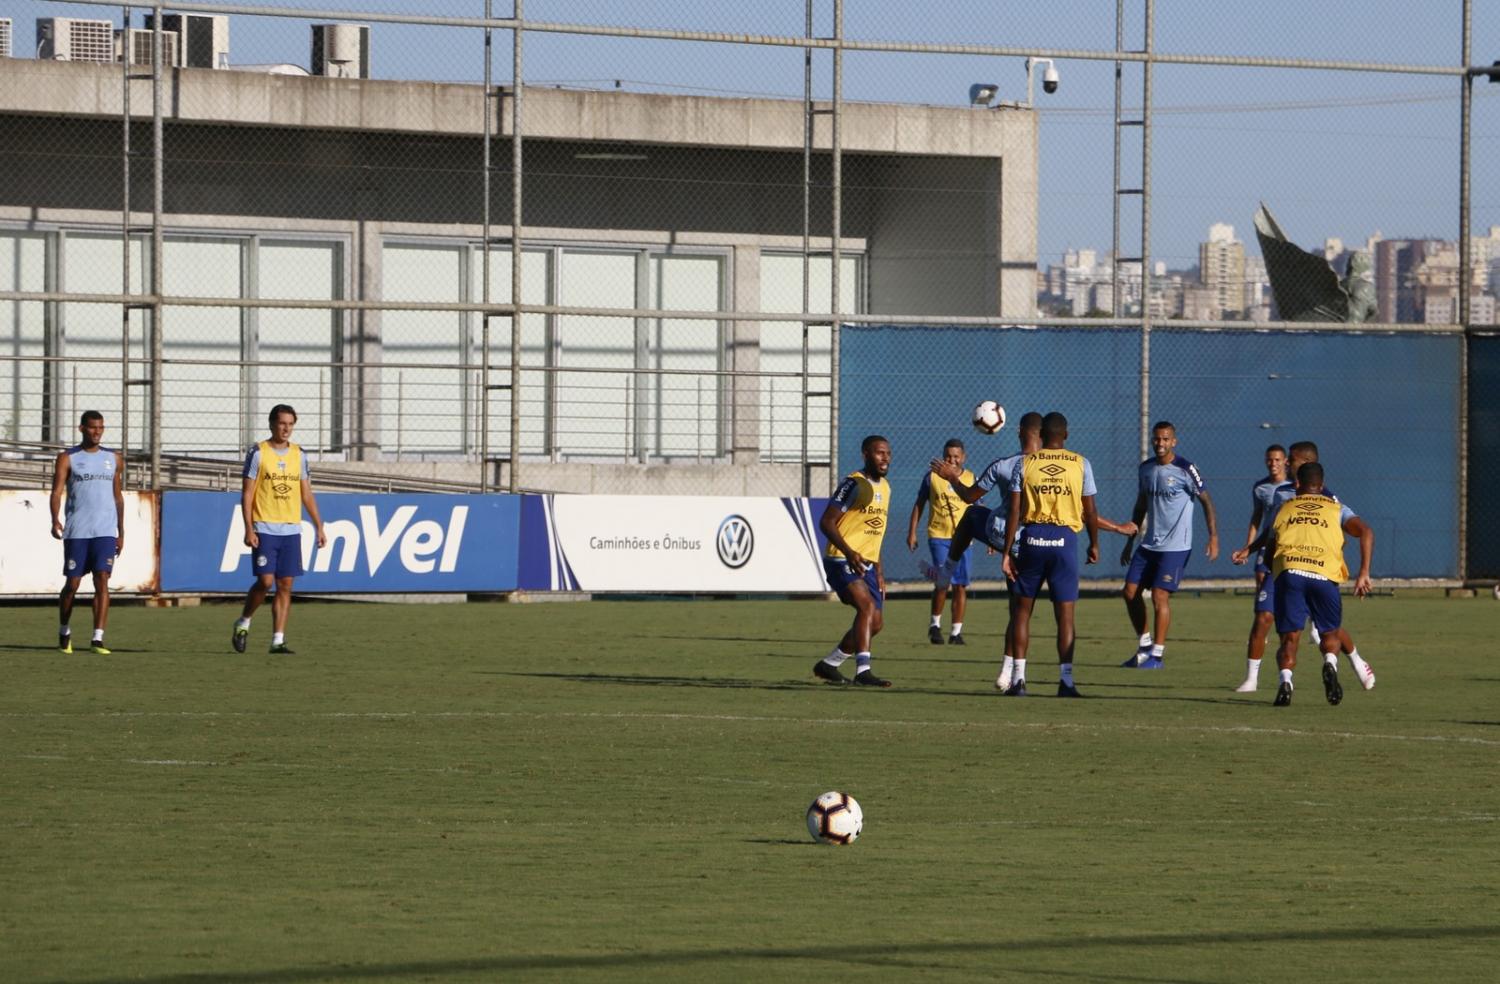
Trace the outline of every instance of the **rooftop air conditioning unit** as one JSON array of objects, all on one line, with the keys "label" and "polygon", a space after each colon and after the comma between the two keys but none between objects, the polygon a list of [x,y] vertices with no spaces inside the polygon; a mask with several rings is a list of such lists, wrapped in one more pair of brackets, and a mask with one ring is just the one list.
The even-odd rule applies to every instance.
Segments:
[{"label": "rooftop air conditioning unit", "polygon": [[350,78],[369,78],[369,26],[353,24],[314,24],[312,30],[311,74],[316,75]]},{"label": "rooftop air conditioning unit", "polygon": [[47,60],[100,62],[107,63],[115,60],[114,28],[110,21],[69,18],[37,18],[36,26],[37,58]]},{"label": "rooftop air conditioning unit", "polygon": [[[225,15],[165,14],[162,19],[163,30],[177,33],[180,58],[177,64],[183,67],[216,69],[229,67],[229,18]],[[153,15],[145,15],[145,27],[153,28]]]},{"label": "rooftop air conditioning unit", "polygon": [[[116,48],[117,60],[124,60],[128,55],[129,63],[136,66],[151,67],[155,31],[147,29],[130,29],[125,31],[116,31]],[[163,49],[161,64],[162,68],[169,68],[179,65],[179,37],[174,31],[162,31]]]},{"label": "rooftop air conditioning unit", "polygon": [[0,57],[7,58],[12,57],[12,20],[8,18],[0,18]]}]

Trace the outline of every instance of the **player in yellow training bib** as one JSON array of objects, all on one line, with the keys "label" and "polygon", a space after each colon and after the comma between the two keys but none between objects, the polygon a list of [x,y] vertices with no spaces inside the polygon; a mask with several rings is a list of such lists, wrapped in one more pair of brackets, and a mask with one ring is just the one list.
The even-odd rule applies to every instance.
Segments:
[{"label": "player in yellow training bib", "polygon": [[[927,535],[932,569],[940,569],[949,558],[951,546],[968,506],[958,489],[974,484],[974,474],[964,467],[966,452],[962,440],[954,438],[945,442],[942,459],[950,466],[954,481],[931,471],[924,473],[910,515],[907,542],[908,550],[917,550],[917,527],[924,507],[930,507]],[[953,597],[949,644],[965,644],[962,632],[970,576],[968,549],[957,550],[957,557],[944,583],[935,583],[931,598],[931,622],[929,628],[929,642],[942,645],[941,617],[950,585]]]},{"label": "player in yellow training bib", "polygon": [[301,554],[301,518],[304,507],[315,525],[317,546],[326,547],[326,538],[301,447],[289,441],[298,416],[290,405],[275,405],[269,415],[270,437],[252,448],[246,458],[242,484],[242,512],[245,545],[251,549],[252,567],[256,579],[248,591],[241,616],[232,629],[231,644],[236,652],[245,652],[252,617],[274,585],[272,654],[291,654],[284,637],[291,601],[293,579],[304,572]]},{"label": "player in yellow training bib", "polygon": [[1293,675],[1302,628],[1309,617],[1321,634],[1320,647],[1324,657],[1322,676],[1327,701],[1335,706],[1342,701],[1342,689],[1336,672],[1342,635],[1342,605],[1339,586],[1349,575],[1343,556],[1344,534],[1359,538],[1360,564],[1353,591],[1358,598],[1367,595],[1371,589],[1369,571],[1374,539],[1374,531],[1347,506],[1325,493],[1323,466],[1315,461],[1301,464],[1296,473],[1296,495],[1281,504],[1267,532],[1252,547],[1265,545],[1270,558],[1270,575],[1275,587],[1275,622],[1281,641],[1278,656],[1280,680],[1274,706],[1289,706],[1293,691]]},{"label": "player in yellow training bib", "polygon": [[829,542],[824,562],[826,580],[842,601],[856,610],[853,624],[832,652],[813,666],[814,675],[830,683],[849,683],[837,667],[852,656],[856,659],[855,684],[889,688],[890,682],[876,676],[872,671],[871,639],[884,627],[882,610],[885,585],[879,557],[888,521],[891,489],[886,478],[892,454],[888,439],[873,434],[862,441],[863,467],[849,474],[838,487],[820,518],[820,529]]}]

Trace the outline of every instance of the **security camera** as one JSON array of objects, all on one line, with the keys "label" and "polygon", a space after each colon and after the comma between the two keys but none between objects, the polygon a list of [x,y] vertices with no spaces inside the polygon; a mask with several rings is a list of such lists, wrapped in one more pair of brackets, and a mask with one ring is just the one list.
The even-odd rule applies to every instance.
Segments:
[{"label": "security camera", "polygon": [[1043,90],[1048,94],[1053,93],[1058,89],[1059,83],[1059,75],[1054,65],[1049,61],[1043,75]]}]

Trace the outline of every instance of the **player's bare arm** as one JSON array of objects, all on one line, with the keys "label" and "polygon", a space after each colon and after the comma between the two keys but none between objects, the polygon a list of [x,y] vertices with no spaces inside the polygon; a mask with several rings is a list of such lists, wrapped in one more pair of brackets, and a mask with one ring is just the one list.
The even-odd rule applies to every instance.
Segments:
[{"label": "player's bare arm", "polygon": [[848,545],[838,529],[838,519],[843,511],[836,502],[829,502],[820,519],[819,526],[824,535],[844,556],[846,562],[855,573],[862,575],[869,563]]},{"label": "player's bare arm", "polygon": [[[1232,559],[1242,553],[1248,555],[1249,549],[1256,536],[1265,513],[1265,504],[1257,498],[1254,503],[1244,543],[1242,547],[1232,555]],[[1235,560],[1234,563],[1242,563],[1244,560]]]},{"label": "player's bare arm", "polygon": [[1010,491],[1007,509],[1006,543],[1002,558],[1002,570],[1006,576],[1013,579],[1017,574],[1012,555],[1019,533],[1019,521],[1021,505],[1021,493],[1017,491]]},{"label": "player's bare arm", "polygon": [[1204,518],[1208,533],[1208,543],[1206,553],[1207,558],[1211,561],[1216,560],[1219,554],[1219,546],[1217,530],[1216,513],[1209,493],[1205,490],[1199,493],[1199,499],[1202,505]]},{"label": "player's bare arm", "polygon": [[315,525],[317,546],[321,548],[326,546],[326,537],[323,523],[318,510],[310,479],[306,479],[301,482],[301,498],[303,506]]},{"label": "player's bare arm", "polygon": [[906,540],[909,551],[915,551],[917,547],[917,529],[924,505],[924,498],[919,496],[915,502],[911,511],[908,532]]},{"label": "player's bare arm", "polygon": [[258,478],[245,478],[242,482],[242,499],[241,506],[244,532],[243,543],[252,549],[258,548],[258,536],[254,529],[253,518],[253,508],[258,480]]},{"label": "player's bare arm", "polygon": [[125,470],[123,454],[115,453],[116,465],[113,483],[113,494],[116,508],[117,520],[116,554],[122,553],[125,545],[125,508],[123,492],[124,470]]},{"label": "player's bare arm", "polygon": [[1356,596],[1362,598],[1368,596],[1371,591],[1370,566],[1373,552],[1374,534],[1373,529],[1357,517],[1352,517],[1342,526],[1346,534],[1359,538],[1360,548],[1360,568],[1355,581],[1354,592]]},{"label": "player's bare arm", "polygon": [[1097,564],[1099,559],[1098,533],[1100,524],[1094,496],[1082,496],[1082,504],[1084,525],[1089,537],[1089,545],[1086,558],[1086,564]]},{"label": "player's bare arm", "polygon": [[65,452],[60,452],[55,462],[53,482],[50,499],[50,508],[52,524],[51,529],[52,536],[59,540],[63,538],[64,526],[61,513],[66,485],[70,470],[69,455]]},{"label": "player's bare arm", "polygon": [[1118,523],[1101,516],[1097,520],[1098,528],[1103,531],[1116,533],[1131,537],[1139,532],[1139,527],[1135,522]]},{"label": "player's bare arm", "polygon": [[966,484],[962,480],[963,468],[943,458],[935,458],[930,461],[930,470],[949,483],[956,494],[967,504],[972,504],[982,499],[985,493],[975,486]]},{"label": "player's bare arm", "polygon": [[1129,565],[1135,545],[1135,534],[1139,532],[1140,526],[1146,516],[1148,501],[1145,492],[1138,492],[1138,496],[1132,509],[1130,525],[1135,527],[1134,531],[1128,535],[1120,556],[1120,565]]}]

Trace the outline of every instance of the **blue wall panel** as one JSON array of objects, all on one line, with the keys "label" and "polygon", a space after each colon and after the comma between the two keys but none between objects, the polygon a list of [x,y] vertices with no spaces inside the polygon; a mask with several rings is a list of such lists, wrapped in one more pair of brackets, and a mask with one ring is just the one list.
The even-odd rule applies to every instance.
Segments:
[{"label": "blue wall panel", "polygon": [[[1330,486],[1377,530],[1374,574],[1393,577],[1457,577],[1459,338],[1447,335],[1173,331],[1162,327],[1152,333],[1150,419],[1171,419],[1179,430],[1179,453],[1199,465],[1220,513],[1221,560],[1210,564],[1202,554],[1204,527],[1199,519],[1189,577],[1245,576],[1227,557],[1243,540],[1250,512],[1249,488],[1260,475],[1266,445],[1313,439],[1321,450]],[[841,332],[841,412],[838,466],[841,474],[859,465],[859,442],[865,433],[882,432],[893,440],[893,510],[884,558],[893,580],[916,576],[904,542],[909,513],[923,469],[949,436],[965,440],[973,470],[1016,449],[1014,422],[1026,409],[1063,411],[1072,424],[1069,445],[1091,459],[1098,482],[1101,515],[1126,520],[1134,501],[1139,449],[1139,334],[1133,330],[846,327]],[[967,424],[972,405],[987,397],[1005,404],[1011,421],[999,437],[980,436]],[[1120,538],[1104,533],[1101,565],[1091,576],[1117,576]],[[1500,384],[1500,345],[1497,341],[1491,378]],[[981,576],[996,576],[999,564],[981,559]],[[1500,418],[1500,386],[1495,386],[1491,411]],[[1500,541],[1488,547],[1500,567]]]},{"label": "blue wall panel", "polygon": [[1492,520],[1500,511],[1500,336],[1475,336],[1470,340],[1469,434],[1470,438],[1468,547],[1469,551],[1469,576],[1476,578],[1500,578],[1500,526]]}]

